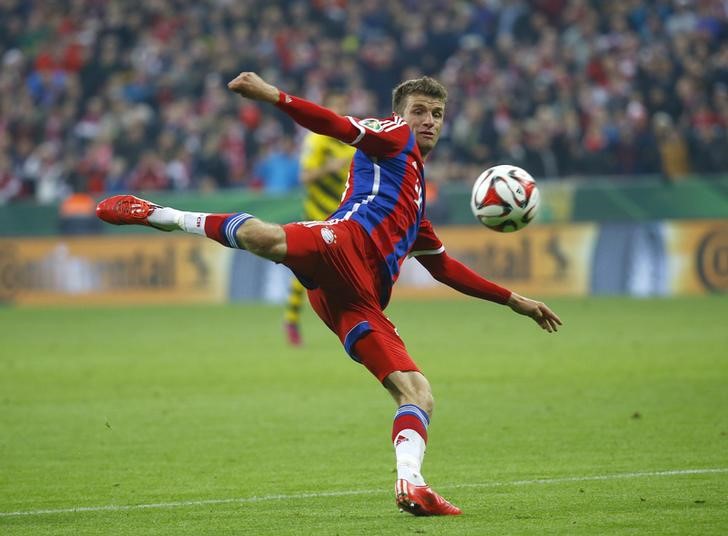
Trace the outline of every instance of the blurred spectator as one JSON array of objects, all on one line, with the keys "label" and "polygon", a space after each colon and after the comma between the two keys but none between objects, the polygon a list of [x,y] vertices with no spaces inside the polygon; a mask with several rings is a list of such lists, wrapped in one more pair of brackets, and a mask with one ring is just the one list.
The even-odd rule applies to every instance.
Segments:
[{"label": "blurred spectator", "polygon": [[163,161],[155,151],[149,150],[144,153],[136,166],[132,171],[130,175],[127,187],[131,190],[138,191],[163,190],[170,187],[171,182],[165,172],[165,166]]},{"label": "blurred spectator", "polygon": [[110,166],[109,172],[106,178],[106,188],[109,193],[121,193],[127,191],[127,186],[129,182],[129,175],[130,173],[128,163],[126,160],[120,157],[116,157],[112,159]]},{"label": "blurred spectator", "polygon": [[292,138],[288,136],[284,136],[275,142],[270,144],[267,152],[255,167],[254,174],[256,181],[266,193],[281,194],[293,190],[299,183],[299,157],[298,150]]},{"label": "blurred spectator", "polygon": [[223,156],[219,135],[211,134],[205,141],[197,162],[196,171],[195,175],[198,182],[197,186],[202,189],[208,191],[230,186],[228,165]]},{"label": "blurred spectator", "polygon": [[690,141],[692,158],[695,172],[705,174],[713,174],[725,171],[728,167],[728,151],[725,150],[728,146],[728,140],[722,130],[716,125],[705,123],[697,126]]},{"label": "blurred spectator", "polygon": [[58,155],[59,149],[53,142],[45,142],[35,148],[36,149],[23,161],[22,173],[25,190],[33,193],[36,200],[40,203],[47,204],[61,198],[67,191],[67,185],[64,180],[65,169]]},{"label": "blurred spectator", "polygon": [[17,198],[20,196],[22,189],[22,183],[18,175],[12,165],[8,157],[0,152],[0,204],[4,204]]},{"label": "blurred spectator", "polygon": [[676,128],[670,116],[665,112],[659,112],[653,117],[654,130],[661,162],[661,170],[664,177],[671,181],[683,180],[691,172],[688,145],[680,130]]},{"label": "blurred spectator", "polygon": [[728,8],[725,3],[707,0],[670,0],[607,2],[596,0],[481,0],[474,2],[413,1],[319,2],[249,0],[245,2],[206,0],[195,2],[126,0],[55,2],[0,0],[0,194],[5,201],[27,198],[56,203],[78,186],[93,194],[134,187],[176,189],[244,187],[254,185],[254,172],[281,136],[295,135],[293,124],[272,109],[260,109],[226,91],[225,82],[242,70],[254,70],[291,92],[319,102],[329,86],[350,94],[352,116],[379,116],[389,114],[392,85],[407,77],[429,74],[441,79],[449,88],[448,118],[435,159],[448,159],[448,165],[437,167],[443,181],[472,181],[471,170],[506,161],[526,166],[537,177],[697,172],[726,173],[728,165],[721,149],[728,127]]},{"label": "blurred spectator", "polygon": [[536,120],[531,120],[526,125],[526,144],[525,151],[524,168],[529,170],[532,176],[542,178],[554,178],[559,176],[559,169],[556,154],[552,147],[553,142],[551,133],[545,124],[540,123]]}]

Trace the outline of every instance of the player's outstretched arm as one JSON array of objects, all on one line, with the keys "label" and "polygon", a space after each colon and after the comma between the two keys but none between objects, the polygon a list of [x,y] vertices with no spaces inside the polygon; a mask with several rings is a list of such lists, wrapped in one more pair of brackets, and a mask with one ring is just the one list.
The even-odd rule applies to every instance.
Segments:
[{"label": "player's outstretched arm", "polygon": [[288,115],[298,124],[311,131],[331,137],[356,147],[373,156],[394,156],[408,143],[410,132],[402,118],[388,120],[386,128],[377,130],[367,126],[364,121],[340,115],[334,111],[301,98],[287,94],[276,87],[266,82],[254,72],[242,72],[234,79],[228,83],[228,88],[246,98],[273,104]]},{"label": "player's outstretched arm", "polygon": [[314,132],[335,138],[347,144],[354,143],[360,136],[362,127],[357,127],[347,118],[339,115],[331,110],[301,98],[289,95],[263,80],[260,76],[252,72],[242,72],[234,79],[228,83],[228,88],[243,97],[276,105],[280,109],[287,114],[300,125]]},{"label": "player's outstretched arm", "polygon": [[450,256],[445,251],[441,251],[436,254],[417,255],[415,258],[425,267],[436,280],[464,294],[501,304],[507,304],[512,292],[484,278],[463,264]]},{"label": "player's outstretched arm", "polygon": [[506,304],[515,312],[532,318],[540,327],[550,333],[558,331],[558,326],[562,325],[562,321],[548,306],[543,303],[512,293]]},{"label": "player's outstretched arm", "polygon": [[520,314],[531,317],[545,330],[549,332],[555,332],[562,323],[561,319],[545,304],[523,297],[484,278],[446,253],[444,252],[434,255],[416,256],[417,260],[432,274],[435,279],[462,293],[495,302],[508,305],[511,309]]}]

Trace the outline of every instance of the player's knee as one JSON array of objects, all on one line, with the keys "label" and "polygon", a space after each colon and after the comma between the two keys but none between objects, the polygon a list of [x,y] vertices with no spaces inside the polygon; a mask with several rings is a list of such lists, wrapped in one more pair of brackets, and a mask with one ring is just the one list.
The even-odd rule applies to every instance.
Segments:
[{"label": "player's knee", "polygon": [[429,388],[418,389],[408,392],[400,401],[400,405],[407,404],[414,404],[426,412],[431,418],[434,408],[434,398]]},{"label": "player's knee", "polygon": [[386,378],[384,384],[393,396],[398,405],[409,404],[415,404],[430,415],[432,415],[434,408],[434,399],[430,385],[426,378],[420,372],[395,372]]},{"label": "player's knee", "polygon": [[239,228],[236,234],[236,238],[239,244],[252,253],[259,256],[276,261],[280,261],[285,257],[286,251],[286,236],[281,226],[274,224],[265,223],[259,220],[251,220]]}]

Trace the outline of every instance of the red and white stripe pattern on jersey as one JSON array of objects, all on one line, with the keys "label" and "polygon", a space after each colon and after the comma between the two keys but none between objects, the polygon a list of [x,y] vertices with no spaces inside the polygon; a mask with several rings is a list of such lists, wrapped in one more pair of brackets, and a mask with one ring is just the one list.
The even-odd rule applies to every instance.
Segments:
[{"label": "red and white stripe pattern on jersey", "polygon": [[348,144],[355,145],[361,141],[365,135],[368,129],[375,133],[384,132],[390,132],[393,130],[406,124],[404,120],[400,116],[393,114],[391,118],[380,120],[371,118],[367,119],[359,119],[349,116],[345,116],[359,131],[359,135]]},{"label": "red and white stripe pattern on jersey", "polygon": [[412,250],[408,255],[409,258],[418,256],[437,255],[443,253],[445,250],[444,245],[436,249],[422,250]]},{"label": "red and white stripe pattern on jersey", "polygon": [[358,123],[356,119],[350,116],[345,116],[351,123],[355,127],[359,130],[359,135],[352,141],[348,143],[353,146],[354,146],[362,140],[366,133],[366,131],[364,127]]},{"label": "red and white stripe pattern on jersey", "polygon": [[393,115],[393,118],[385,120],[380,123],[383,128],[383,132],[389,132],[405,124],[404,120],[398,115]]},{"label": "red and white stripe pattern on jersey", "polygon": [[445,248],[437,236],[430,221],[426,218],[423,218],[420,224],[417,237],[410,252],[407,257],[426,256],[438,255],[445,252]]},{"label": "red and white stripe pattern on jersey", "polygon": [[397,115],[396,115],[391,119],[387,119],[386,121],[382,121],[382,125],[384,128],[384,132],[389,132],[393,130],[398,127],[404,126],[404,119]]}]

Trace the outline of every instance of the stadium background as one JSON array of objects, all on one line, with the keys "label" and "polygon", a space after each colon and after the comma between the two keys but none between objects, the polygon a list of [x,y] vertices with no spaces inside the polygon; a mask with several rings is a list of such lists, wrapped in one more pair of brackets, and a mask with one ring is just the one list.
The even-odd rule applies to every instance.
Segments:
[{"label": "stadium background", "polygon": [[[254,70],[289,91],[318,102],[328,87],[348,93],[352,116],[388,115],[391,89],[399,80],[427,73],[440,78],[449,88],[448,121],[428,168],[430,217],[439,225],[470,225],[466,193],[475,176],[491,164],[506,162],[526,167],[539,181],[545,199],[537,225],[514,238],[448,230],[462,246],[452,251],[474,261],[482,272],[529,293],[556,294],[618,293],[656,295],[726,291],[728,283],[725,220],[728,215],[728,38],[725,3],[705,1],[601,2],[550,0],[527,2],[309,2],[113,2],[26,2],[6,0],[0,4],[0,203],[0,265],[0,299],[14,303],[102,300],[133,291],[152,300],[281,299],[284,273],[259,261],[174,237],[165,238],[177,264],[167,278],[148,273],[155,246],[111,247],[118,230],[100,226],[91,213],[95,199],[118,192],[142,192],[161,204],[210,211],[231,211],[243,207],[261,217],[285,223],[300,218],[295,163],[302,132],[276,110],[240,99],[226,90],[225,83],[241,70]],[[433,285],[412,267],[405,271],[401,292]],[[59,234],[104,234],[89,240],[59,238]],[[20,240],[22,236],[52,236],[44,240]]]},{"label": "stadium background", "polygon": [[[445,130],[428,166],[430,215],[451,254],[517,291],[547,299],[567,321],[562,333],[550,339],[480,302],[457,298],[408,262],[389,311],[436,386],[439,406],[426,473],[469,509],[458,525],[428,524],[433,533],[726,534],[726,295],[728,279],[728,4],[706,0],[361,1],[0,0],[0,305],[0,532],[11,534],[227,534],[400,533],[403,519],[379,514],[391,510],[389,404],[311,314],[304,314],[305,347],[288,349],[280,332],[281,308],[260,303],[281,301],[289,278],[285,269],[195,237],[100,224],[92,214],[97,199],[129,191],[177,208],[225,212],[243,209],[280,223],[299,218],[302,196],[290,171],[303,133],[274,110],[230,95],[224,84],[241,70],[255,70],[286,90],[318,102],[330,86],[350,95],[352,116],[388,115],[390,87],[402,79],[431,73],[450,89]],[[508,161],[535,175],[544,199],[537,221],[519,234],[498,235],[474,224],[467,203],[470,185],[485,167]]]}]

